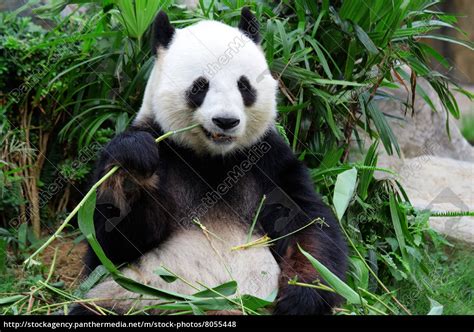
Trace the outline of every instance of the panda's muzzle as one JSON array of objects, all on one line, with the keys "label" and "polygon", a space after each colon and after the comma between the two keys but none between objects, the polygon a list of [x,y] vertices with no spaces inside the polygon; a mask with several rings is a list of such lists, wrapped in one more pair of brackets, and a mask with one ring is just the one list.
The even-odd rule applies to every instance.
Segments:
[{"label": "panda's muzzle", "polygon": [[209,131],[202,126],[201,127],[201,128],[208,139],[209,139],[216,143],[221,144],[226,144],[231,143],[237,138],[232,136],[231,136],[220,133],[212,132]]}]

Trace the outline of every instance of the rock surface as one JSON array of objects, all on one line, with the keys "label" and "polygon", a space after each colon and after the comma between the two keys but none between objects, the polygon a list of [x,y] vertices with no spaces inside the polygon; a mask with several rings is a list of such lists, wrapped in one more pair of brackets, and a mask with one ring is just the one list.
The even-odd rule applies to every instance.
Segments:
[{"label": "rock surface", "polygon": [[[446,133],[446,115],[436,94],[421,78],[418,82],[427,92],[437,111],[433,112],[429,105],[418,95],[416,99],[414,116],[409,115],[405,116],[403,107],[400,103],[384,100],[379,102],[378,106],[385,114],[390,115],[387,119],[400,145],[401,156],[389,156],[385,151],[382,145],[379,146],[379,159],[378,166],[391,169],[399,174],[399,178],[414,206],[421,209],[430,209],[434,211],[474,211],[474,148],[463,137],[458,127],[458,121],[450,117],[450,125],[451,139]],[[431,227],[441,233],[451,238],[474,244],[474,217],[431,217],[430,222]],[[472,116],[474,108],[471,101],[460,98],[461,116]],[[403,89],[386,91],[403,100],[407,100],[407,92]],[[376,172],[374,177],[381,178],[386,178],[388,173]],[[366,140],[365,146],[369,147],[370,141]]]},{"label": "rock surface", "polygon": [[[415,98],[414,115],[408,114],[405,117],[405,111],[402,105],[395,101],[390,101],[384,100],[378,103],[379,109],[390,117],[387,118],[394,133],[397,138],[404,157],[411,158],[427,154],[474,162],[474,147],[470,145],[462,135],[457,125],[457,121],[451,116],[449,116],[450,138],[446,129],[446,121],[447,115],[439,99],[434,91],[424,80],[420,79],[417,84],[421,86],[427,93],[434,106],[437,111],[435,113],[420,95]],[[407,100],[407,92],[402,88],[400,89],[387,91],[401,100]]]},{"label": "rock surface", "polygon": [[[430,155],[426,155],[415,158],[406,159],[403,165],[398,172],[400,181],[407,193],[412,203],[416,208],[427,209],[434,211],[474,211],[474,163],[438,157]],[[474,217],[432,217],[430,220],[430,226],[439,232],[455,239],[470,243],[474,243]]]}]

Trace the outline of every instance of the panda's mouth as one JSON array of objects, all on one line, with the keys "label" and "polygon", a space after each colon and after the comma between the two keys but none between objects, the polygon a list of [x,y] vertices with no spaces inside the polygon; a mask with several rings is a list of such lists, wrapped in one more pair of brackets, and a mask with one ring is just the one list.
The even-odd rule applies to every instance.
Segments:
[{"label": "panda's mouth", "polygon": [[202,126],[201,127],[201,128],[208,139],[209,139],[215,143],[222,144],[228,144],[233,142],[236,138],[232,136],[227,135],[220,133],[213,133],[207,130]]}]

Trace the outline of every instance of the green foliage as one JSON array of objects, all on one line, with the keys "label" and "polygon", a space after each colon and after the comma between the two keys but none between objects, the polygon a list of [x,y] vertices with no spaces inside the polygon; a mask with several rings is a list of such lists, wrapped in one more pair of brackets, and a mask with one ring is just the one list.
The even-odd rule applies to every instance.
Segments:
[{"label": "green foliage", "polygon": [[[20,263],[30,255],[32,251],[40,245],[42,241],[41,239],[37,239],[33,233],[31,228],[26,224],[22,224],[15,228],[6,229],[4,228],[0,228],[0,241],[4,242],[8,247],[13,256],[12,260],[15,264]],[[4,261],[6,264],[7,260],[7,254],[5,251]]]},{"label": "green foliage", "polygon": [[[472,258],[472,248],[459,245],[455,248],[448,248],[441,251],[436,251],[436,248],[431,248],[432,259],[426,261],[428,272],[420,277],[420,284],[415,284],[397,283],[394,286],[400,289],[400,300],[409,307],[419,312],[427,312],[430,307],[430,298],[435,300],[443,305],[443,314],[448,315],[454,315],[465,314],[470,315],[474,314],[474,303],[473,298],[474,276],[472,272],[474,269],[474,261]],[[428,291],[421,284],[431,285]]]},{"label": "green foliage", "polygon": [[470,114],[472,115],[468,115],[461,118],[461,131],[464,137],[472,144],[474,144],[474,114]]},{"label": "green foliage", "polygon": [[18,129],[12,127],[6,116],[6,109],[0,105],[0,151],[5,151],[0,154],[0,225],[6,225],[8,221],[17,216],[20,212],[20,206],[25,203],[25,199],[22,194],[22,189],[21,187],[22,179],[20,175],[21,168],[18,164],[18,160],[28,155],[32,155],[32,150],[28,148],[22,140],[21,133]]},{"label": "green foliage", "polygon": [[[377,88],[397,86],[402,64],[407,64],[413,71],[412,75],[426,78],[439,94],[446,108],[453,116],[458,117],[458,107],[447,86],[448,78],[428,68],[428,60],[436,52],[417,40],[440,28],[454,28],[455,17],[430,10],[437,1],[392,1],[386,6],[373,0],[360,5],[357,1],[346,1],[329,5],[319,5],[311,1],[283,2],[279,5],[259,3],[253,5],[262,24],[263,47],[272,72],[280,81],[283,98],[279,104],[282,123],[296,153],[306,153],[310,162],[315,157],[316,167],[328,151],[346,145],[356,127],[373,137],[380,138],[388,153],[399,150],[396,140],[383,115],[372,101],[376,98],[392,98],[391,94],[380,94]],[[83,49],[93,52],[86,61],[81,56],[71,68],[79,69],[87,78],[74,77],[79,84],[69,105],[74,108],[74,116],[61,131],[61,137],[68,140],[77,138],[80,145],[91,141],[96,130],[111,122],[116,124],[116,131],[124,130],[131,116],[139,107],[146,79],[151,67],[150,48],[144,37],[150,34],[145,29],[159,8],[165,9],[178,27],[185,26],[200,19],[215,19],[236,26],[241,3],[232,1],[220,1],[204,2],[196,12],[189,12],[166,1],[120,1],[116,2],[104,1],[101,6],[88,6],[88,20],[83,19],[82,28],[76,29],[68,39],[83,45]],[[56,7],[54,14],[63,8],[60,1]],[[54,82],[65,74],[67,69],[51,81]],[[411,87],[419,89],[414,80]]]},{"label": "green foliage", "polygon": [[[437,93],[448,116],[459,117],[459,108],[450,88],[457,85],[430,67],[430,60],[449,68],[447,61],[423,41],[427,39],[444,40],[473,49],[472,43],[438,35],[439,29],[455,29],[456,17],[436,10],[437,0],[345,1],[284,0],[280,2],[257,2],[249,4],[261,23],[262,44],[271,72],[279,82],[280,92],[278,130],[301,160],[309,166],[315,188],[334,209],[350,245],[350,270],[347,282],[338,280],[313,257],[305,255],[327,282],[301,285],[294,279],[292,287],[315,287],[338,292],[350,301],[337,311],[342,314],[407,314],[406,305],[417,314],[461,311],[458,300],[450,296],[450,290],[462,290],[462,300],[472,300],[472,292],[467,295],[465,283],[471,282],[461,264],[452,272],[442,265],[447,261],[443,255],[432,255],[433,247],[439,252],[447,243],[428,226],[429,211],[417,211],[412,208],[401,186],[394,180],[375,180],[374,171],[391,172],[377,167],[377,150],[380,144],[389,154],[399,153],[399,146],[386,118],[374,101],[396,99],[406,111],[411,110],[415,98],[421,98],[437,112],[426,92],[415,82],[423,77]],[[176,26],[183,27],[202,19],[214,19],[236,26],[243,0],[200,1],[197,11],[189,11],[168,1],[98,1],[60,0],[35,11],[53,24],[54,29],[46,29],[14,14],[0,13],[0,75],[10,78],[0,83],[2,102],[0,150],[8,146],[10,155],[34,155],[42,134],[47,133],[56,140],[47,153],[62,174],[75,183],[83,181],[90,170],[90,163],[76,169],[72,164],[79,150],[94,142],[105,143],[114,135],[125,130],[140,106],[146,81],[153,63],[149,46],[150,23],[159,8],[165,9]],[[80,216],[80,227],[115,280],[134,292],[174,300],[159,308],[197,314],[212,310],[240,306],[248,313],[260,312],[273,299],[233,298],[235,284],[230,283],[187,297],[151,288],[124,277],[103,253],[94,237],[91,215],[83,209]],[[0,212],[13,215],[25,201],[19,193],[22,176],[18,171],[31,166],[15,163],[18,158],[6,160],[0,159],[0,190],[8,194],[0,197]],[[17,230],[1,230],[0,246],[7,243],[16,255],[28,251],[24,225]],[[366,134],[374,141],[359,163],[347,163],[350,142]],[[72,295],[40,278],[33,277],[30,283],[55,294],[68,303],[79,300],[80,294]],[[29,137],[34,146],[24,146],[25,127],[16,128],[22,121],[19,114],[32,114],[28,127],[42,128]],[[7,313],[17,313],[27,298],[10,294],[4,298]],[[75,11],[65,18],[57,18],[64,5],[78,3],[84,11]],[[400,87],[413,92],[409,100],[398,100],[389,91]],[[40,179],[46,184],[54,178],[57,170],[45,167]],[[157,273],[171,282],[181,277],[157,268]],[[415,288],[420,295],[417,300],[410,300],[409,293]],[[453,287],[440,283],[454,276]],[[432,278],[431,271],[438,271],[443,278]],[[456,309],[450,309],[450,302],[455,303]],[[47,312],[49,306],[37,311]],[[470,94],[458,87],[460,93]]]},{"label": "green foliage", "polygon": [[[57,80],[52,83],[52,78],[56,76],[62,69],[70,67],[80,54],[78,45],[72,43],[60,46],[58,42],[66,38],[67,34],[58,29],[48,31],[31,21],[31,17],[21,17],[14,14],[1,12],[0,17],[0,50],[2,55],[0,59],[0,70],[4,76],[10,78],[2,82],[0,88],[7,98],[7,112],[11,112],[11,109],[21,108],[22,103],[26,102],[43,113],[41,121],[45,127],[51,124],[46,120],[53,121],[55,117],[54,112],[58,107],[57,98],[65,98],[64,94],[72,87],[72,80]],[[10,113],[8,118],[14,123],[14,115]],[[56,46],[52,48],[47,43],[55,42]],[[72,29],[76,28],[72,23],[66,27]]]},{"label": "green foliage", "polygon": [[6,224],[12,218],[20,213],[19,207],[26,202],[21,194],[21,184],[22,178],[15,175],[16,170],[15,168],[8,170],[4,163],[0,169],[0,214],[1,218],[0,220],[0,224]]},{"label": "green foliage", "polygon": [[333,204],[336,211],[336,216],[341,220],[352,198],[357,178],[357,168],[353,168],[337,175],[337,179],[334,187]]}]

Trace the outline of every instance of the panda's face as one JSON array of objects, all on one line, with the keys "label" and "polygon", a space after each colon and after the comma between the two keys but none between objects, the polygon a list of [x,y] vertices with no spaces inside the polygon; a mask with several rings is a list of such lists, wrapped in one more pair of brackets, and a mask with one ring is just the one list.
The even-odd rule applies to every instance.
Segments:
[{"label": "panda's face", "polygon": [[212,154],[224,154],[253,145],[271,126],[276,114],[276,92],[277,84],[270,73],[264,56],[259,46],[240,30],[215,21],[204,21],[189,27],[175,31],[167,47],[159,47],[156,61],[148,83],[143,105],[137,118],[153,117],[165,131],[178,129],[197,123],[199,127],[173,137],[176,141],[199,152],[208,152]]}]

